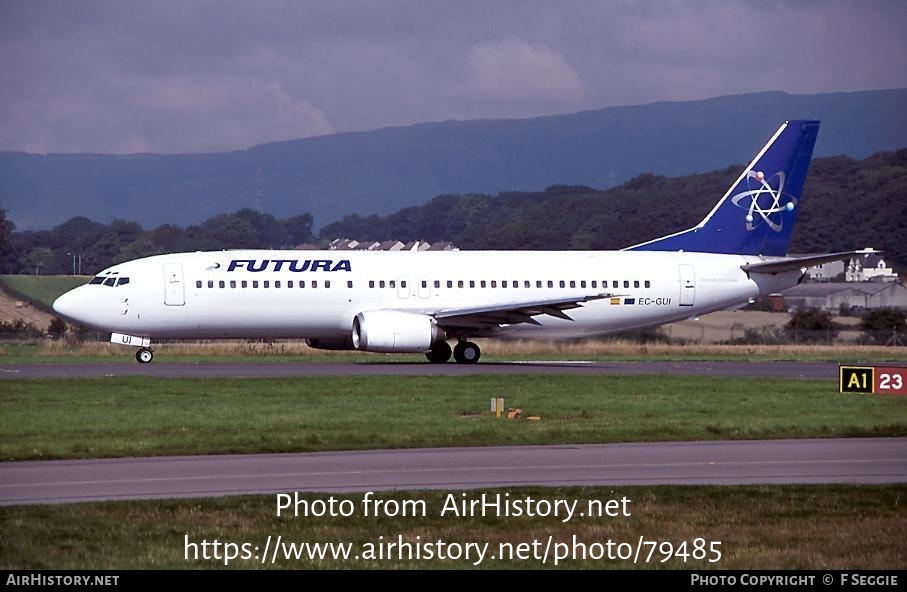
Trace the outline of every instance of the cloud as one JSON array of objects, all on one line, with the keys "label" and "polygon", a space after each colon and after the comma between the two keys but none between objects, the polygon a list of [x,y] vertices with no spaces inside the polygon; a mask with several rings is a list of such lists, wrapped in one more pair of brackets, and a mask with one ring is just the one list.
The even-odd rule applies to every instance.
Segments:
[{"label": "cloud", "polygon": [[[189,151],[206,151],[219,149],[224,146],[242,148],[265,140],[273,141],[333,133],[334,129],[323,111],[304,98],[291,95],[280,81],[222,74],[189,78],[180,77],[149,79],[132,85],[131,105],[148,120],[148,125],[140,124],[143,133],[154,146],[173,141]],[[155,121],[171,122],[167,129],[155,129]]]},{"label": "cloud", "polygon": [[667,100],[683,100],[764,90],[804,93],[907,87],[907,4],[901,0],[754,1],[692,2],[685,0],[577,0],[565,4],[536,0],[461,0],[456,3],[427,3],[416,0],[268,0],[252,3],[241,0],[103,0],[0,2],[0,150],[129,152],[136,151],[176,152],[237,149],[268,141],[437,120],[530,116]]},{"label": "cloud", "polygon": [[541,43],[532,44],[515,38],[507,38],[502,40],[484,42],[473,46],[466,55],[462,76],[453,89],[454,94],[475,100],[484,100],[505,103],[574,106],[582,101],[584,93],[583,84],[579,76],[562,54]]},{"label": "cloud", "polygon": [[234,68],[228,61],[217,63],[206,71],[194,69],[188,71],[127,69],[120,63],[122,56],[105,55],[92,46],[65,46],[65,42],[45,37],[39,42],[5,43],[7,62],[18,66],[5,69],[7,84],[0,92],[0,149],[15,149],[33,152],[193,152],[241,149],[259,143],[334,133],[335,129],[324,111],[300,89],[289,90],[282,81],[293,76],[272,75],[267,71]]}]

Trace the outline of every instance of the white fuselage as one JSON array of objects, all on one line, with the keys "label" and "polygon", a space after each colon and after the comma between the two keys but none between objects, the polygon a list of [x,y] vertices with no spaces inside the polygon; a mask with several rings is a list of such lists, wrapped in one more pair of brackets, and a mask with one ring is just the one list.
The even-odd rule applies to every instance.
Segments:
[{"label": "white fuselage", "polygon": [[129,277],[122,285],[86,284],[66,294],[55,305],[59,312],[84,324],[107,331],[152,338],[279,338],[348,339],[356,315],[364,311],[391,310],[433,315],[440,311],[512,305],[548,299],[608,295],[566,312],[571,320],[543,314],[534,317],[538,324],[505,324],[477,334],[560,338],[597,335],[659,325],[718,310],[742,306],[755,297],[797,284],[799,271],[751,278],[740,266],[760,261],[759,257],[696,253],[629,251],[603,252],[523,252],[505,251],[410,252],[241,250],[158,255],[113,266],[97,277]]}]

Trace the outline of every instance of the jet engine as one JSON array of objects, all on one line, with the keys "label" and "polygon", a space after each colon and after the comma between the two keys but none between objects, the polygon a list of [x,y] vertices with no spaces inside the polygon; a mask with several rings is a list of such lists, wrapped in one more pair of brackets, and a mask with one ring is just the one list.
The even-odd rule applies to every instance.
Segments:
[{"label": "jet engine", "polygon": [[358,350],[391,353],[423,353],[429,351],[433,344],[444,339],[445,335],[432,318],[422,314],[393,311],[379,310],[359,313],[353,320],[352,335],[353,346]]}]

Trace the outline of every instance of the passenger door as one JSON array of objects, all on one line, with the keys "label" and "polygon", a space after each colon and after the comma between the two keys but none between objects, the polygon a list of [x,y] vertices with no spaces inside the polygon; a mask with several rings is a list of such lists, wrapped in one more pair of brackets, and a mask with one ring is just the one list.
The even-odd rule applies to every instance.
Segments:
[{"label": "passenger door", "polygon": [[679,265],[680,287],[680,298],[679,302],[680,306],[693,306],[695,301],[695,274],[693,265],[683,264]]},{"label": "passenger door", "polygon": [[183,306],[185,303],[185,298],[183,278],[183,271],[181,263],[165,263],[163,266],[165,287],[164,298],[165,305],[172,306]]}]

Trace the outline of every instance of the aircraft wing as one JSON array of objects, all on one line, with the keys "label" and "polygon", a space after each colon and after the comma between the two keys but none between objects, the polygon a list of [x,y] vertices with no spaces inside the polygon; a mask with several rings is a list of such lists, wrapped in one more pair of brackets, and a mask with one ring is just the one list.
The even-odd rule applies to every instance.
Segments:
[{"label": "aircraft wing", "polygon": [[538,325],[540,324],[534,317],[541,315],[547,315],[568,320],[574,320],[563,311],[581,307],[584,302],[611,297],[610,293],[594,294],[583,294],[572,297],[527,302],[525,301],[484,307],[443,309],[430,313],[442,328],[460,328],[483,329],[496,327],[500,325],[526,323]]},{"label": "aircraft wing", "polygon": [[881,252],[879,251],[858,250],[860,251],[852,251],[801,257],[785,258],[744,265],[740,266],[742,270],[748,273],[776,273],[801,269],[816,266],[824,263],[854,258],[871,253],[876,254]]}]

